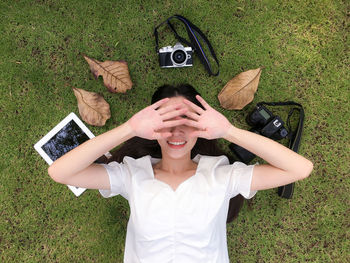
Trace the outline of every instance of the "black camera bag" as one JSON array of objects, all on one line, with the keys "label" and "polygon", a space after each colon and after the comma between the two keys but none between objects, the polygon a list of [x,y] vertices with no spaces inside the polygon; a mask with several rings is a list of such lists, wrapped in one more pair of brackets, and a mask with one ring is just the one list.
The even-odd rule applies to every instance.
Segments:
[{"label": "black camera bag", "polygon": [[[257,103],[257,107],[261,105],[276,106],[294,106],[290,111],[288,115],[287,122],[289,133],[288,137],[289,139],[289,148],[293,150],[294,152],[298,152],[302,134],[305,116],[303,108],[301,104],[290,101],[285,102],[263,102]],[[230,144],[230,149],[235,152],[235,153],[239,159],[247,164],[256,156],[254,154],[237,145]],[[294,183],[278,187],[278,195],[281,197],[290,199],[293,195],[294,189]],[[294,131],[292,131],[290,121],[291,116],[295,111],[299,111],[299,118],[297,126]]]}]

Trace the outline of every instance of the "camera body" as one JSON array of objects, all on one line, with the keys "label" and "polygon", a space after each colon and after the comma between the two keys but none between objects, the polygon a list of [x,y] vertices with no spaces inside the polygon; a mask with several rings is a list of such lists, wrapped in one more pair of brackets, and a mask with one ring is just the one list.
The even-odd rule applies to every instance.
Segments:
[{"label": "camera body", "polygon": [[[274,140],[280,140],[288,136],[288,130],[284,127],[284,123],[282,119],[278,116],[273,115],[267,108],[262,105],[257,105],[255,109],[247,116],[246,121],[253,128],[249,131],[265,136]],[[243,148],[235,144],[231,143],[229,147],[236,155],[239,159],[245,163],[249,163],[253,159],[254,159],[256,155]]]},{"label": "camera body", "polygon": [[253,129],[259,133],[264,136],[275,140],[279,140],[287,137],[288,133],[287,129],[284,127],[284,123],[282,119],[278,116],[274,116],[267,108],[262,105],[257,105],[255,109],[248,115],[246,120],[249,125],[253,127]]},{"label": "camera body", "polygon": [[193,51],[191,47],[185,47],[180,43],[176,43],[173,47],[171,46],[167,46],[160,49],[159,50],[158,55],[159,53],[159,61],[160,67],[165,68],[171,68],[186,67],[193,66],[193,59],[192,57]]}]

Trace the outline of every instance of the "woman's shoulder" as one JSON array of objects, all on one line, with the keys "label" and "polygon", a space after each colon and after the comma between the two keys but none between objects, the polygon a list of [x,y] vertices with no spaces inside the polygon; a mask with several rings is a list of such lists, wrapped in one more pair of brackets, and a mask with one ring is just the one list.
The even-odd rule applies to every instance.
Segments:
[{"label": "woman's shoulder", "polygon": [[[147,155],[139,158],[135,158],[128,156],[124,157],[122,162],[117,165],[124,167],[123,168],[123,170],[131,177],[135,177],[133,176],[138,175],[137,178],[139,178],[143,177],[144,176],[149,177],[153,172],[152,165],[152,161],[151,163],[152,157],[149,155]],[[144,175],[142,176],[140,177],[140,175]]]},{"label": "woman's shoulder", "polygon": [[152,158],[150,155],[146,155],[138,158],[134,158],[129,156],[125,156],[121,162],[113,161],[112,161],[105,165],[105,166],[113,168],[116,167],[121,167],[128,168],[130,172],[131,171],[133,170],[142,168],[147,167],[152,164],[151,163]]},{"label": "woman's shoulder", "polygon": [[149,155],[146,155],[141,157],[135,158],[129,156],[125,156],[123,159],[122,163],[123,163],[129,166],[142,166],[142,165],[151,163],[153,158]]},{"label": "woman's shoulder", "polygon": [[223,155],[218,156],[200,155],[198,154],[193,160],[199,163],[205,163],[203,164],[213,165],[215,164],[220,165],[224,165],[229,164],[229,160],[227,156]]},{"label": "woman's shoulder", "polygon": [[218,173],[218,171],[222,170],[222,167],[228,167],[230,164],[228,158],[224,155],[218,156],[198,155],[193,159],[196,162],[198,162],[197,173],[199,173],[206,176],[216,174]]},{"label": "woman's shoulder", "polygon": [[235,161],[232,163],[230,163],[229,159],[226,155],[214,156],[201,155],[197,155],[193,160],[198,162],[198,171],[201,171],[205,173],[216,173],[214,174],[222,173],[227,174],[228,171],[244,169],[254,166],[255,165],[247,165],[239,161]]}]

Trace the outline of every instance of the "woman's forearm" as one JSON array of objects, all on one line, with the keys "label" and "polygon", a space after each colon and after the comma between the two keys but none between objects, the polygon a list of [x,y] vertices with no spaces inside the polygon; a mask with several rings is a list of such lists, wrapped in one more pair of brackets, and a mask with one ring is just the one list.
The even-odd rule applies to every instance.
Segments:
[{"label": "woman's forearm", "polygon": [[101,156],[129,139],[135,136],[150,140],[154,140],[161,138],[169,137],[172,133],[161,131],[165,128],[169,128],[184,124],[187,119],[172,119],[183,115],[186,109],[179,104],[169,105],[159,110],[160,106],[166,103],[169,98],[158,101],[135,114],[125,123],[80,145],[57,160],[49,167],[48,172],[52,179],[61,183],[75,185],[83,185],[93,189],[108,189],[110,186],[108,176],[105,169],[98,165],[92,163]]},{"label": "woman's forearm", "polygon": [[113,129],[94,138],[87,141],[64,155],[55,161],[48,169],[49,175],[53,178],[70,176],[78,173],[89,166],[97,159],[101,156],[122,143],[134,136],[132,130],[128,124],[125,123]]},{"label": "woman's forearm", "polygon": [[312,169],[313,165],[310,161],[298,154],[279,143],[258,134],[237,128],[232,126],[224,137],[225,139],[242,147],[258,156],[266,161],[270,164],[280,169],[297,174],[303,177],[303,175],[308,176]]}]

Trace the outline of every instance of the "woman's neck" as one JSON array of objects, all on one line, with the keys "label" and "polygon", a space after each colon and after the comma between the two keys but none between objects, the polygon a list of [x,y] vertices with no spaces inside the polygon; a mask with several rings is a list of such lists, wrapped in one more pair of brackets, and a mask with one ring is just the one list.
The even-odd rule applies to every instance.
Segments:
[{"label": "woman's neck", "polygon": [[161,161],[157,163],[156,168],[173,174],[177,174],[182,173],[185,171],[192,170],[196,170],[197,164],[191,160],[190,152],[189,154],[184,156],[180,158],[172,158],[163,154]]}]

